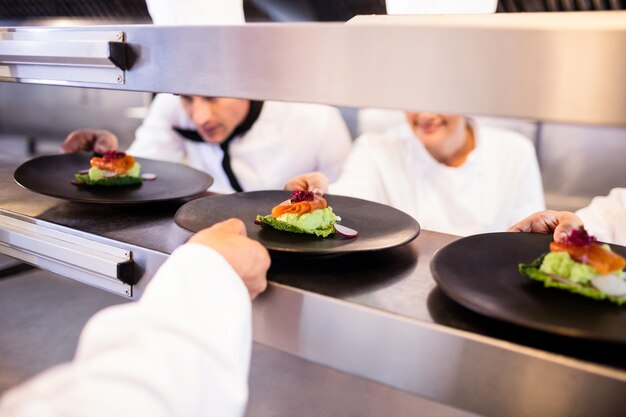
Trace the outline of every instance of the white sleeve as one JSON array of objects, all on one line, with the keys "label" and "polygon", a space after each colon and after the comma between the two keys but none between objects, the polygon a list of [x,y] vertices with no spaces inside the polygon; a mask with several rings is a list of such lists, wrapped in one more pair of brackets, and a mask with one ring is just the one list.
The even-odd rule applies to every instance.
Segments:
[{"label": "white sleeve", "polygon": [[[596,236],[601,241],[624,245],[626,242],[622,241],[621,236],[626,230],[626,206],[624,203],[626,200],[626,189],[620,188],[612,189],[608,196],[602,197],[595,197],[590,204],[590,205],[575,212],[581,219],[585,227],[591,234]],[[621,234],[617,229],[621,228]]]},{"label": "white sleeve", "polygon": [[356,140],[351,152],[345,163],[340,176],[337,181],[329,185],[329,194],[343,195],[360,198],[387,204],[385,197],[386,193],[377,168],[376,159],[371,150],[368,146],[364,136]]},{"label": "white sleeve", "polygon": [[180,107],[178,98],[173,96],[158,94],[151,104],[148,114],[136,132],[135,139],[126,152],[134,156],[174,162],[183,162],[186,156],[186,151],[184,140],[177,135],[173,128],[176,123]]},{"label": "white sleeve", "polygon": [[175,251],[154,277],[140,301],[103,310],[90,320],[83,331],[74,361],[51,369],[7,393],[0,404],[0,416],[5,417],[51,417],[61,416],[100,417],[174,416],[197,417],[210,415],[221,416],[243,416],[247,399],[247,381],[251,344],[251,307],[247,290],[231,266],[216,251],[197,244],[186,244]]},{"label": "white sleeve", "polygon": [[511,195],[513,200],[510,206],[510,211],[508,220],[505,224],[507,227],[513,224],[535,212],[545,210],[545,204],[542,181],[534,147],[525,137],[522,148],[516,147],[514,159],[518,161],[517,166],[509,167],[515,170],[516,179],[510,189],[502,190],[503,193]]},{"label": "white sleeve", "polygon": [[321,143],[322,148],[318,152],[318,170],[328,176],[330,182],[335,181],[341,172],[345,161],[350,153],[352,142],[352,138],[344,120],[339,111],[335,108],[331,108],[321,133],[322,137],[318,142]]}]

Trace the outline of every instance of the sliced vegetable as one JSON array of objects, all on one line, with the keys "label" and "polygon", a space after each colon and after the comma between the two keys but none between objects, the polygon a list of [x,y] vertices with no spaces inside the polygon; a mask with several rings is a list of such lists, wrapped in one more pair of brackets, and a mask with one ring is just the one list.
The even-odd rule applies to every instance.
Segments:
[{"label": "sliced vegetable", "polygon": [[335,223],[334,226],[336,232],[341,235],[349,238],[353,238],[358,236],[358,231],[339,224]]},{"label": "sliced vegetable", "polygon": [[613,274],[605,275],[598,276],[592,279],[591,282],[593,286],[602,292],[610,296],[617,297],[626,297],[626,282],[622,279]]}]

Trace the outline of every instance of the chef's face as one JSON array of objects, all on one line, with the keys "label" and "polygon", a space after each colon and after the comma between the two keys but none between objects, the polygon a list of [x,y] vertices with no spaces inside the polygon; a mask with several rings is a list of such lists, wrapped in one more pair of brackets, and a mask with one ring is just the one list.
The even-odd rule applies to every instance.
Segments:
[{"label": "chef's face", "polygon": [[199,134],[207,143],[220,143],[229,137],[238,125],[242,123],[248,113],[250,104],[249,100],[215,97],[190,96],[184,95],[180,96],[183,108],[189,117],[196,126]]},{"label": "chef's face", "polygon": [[428,147],[434,147],[444,144],[451,136],[465,135],[466,122],[464,116],[448,115],[425,112],[406,112],[406,118],[416,137],[421,140],[424,145]]}]

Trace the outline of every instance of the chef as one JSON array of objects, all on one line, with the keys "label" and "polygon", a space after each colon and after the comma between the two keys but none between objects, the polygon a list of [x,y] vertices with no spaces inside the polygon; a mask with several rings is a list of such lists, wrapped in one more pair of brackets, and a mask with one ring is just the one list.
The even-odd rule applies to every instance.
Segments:
[{"label": "chef", "polygon": [[459,235],[463,235],[504,230],[518,219],[545,208],[540,174],[533,146],[525,137],[514,132],[479,125],[472,120],[462,116],[420,112],[406,112],[406,123],[392,128],[381,134],[363,134],[357,140],[339,179],[330,185],[327,177],[320,173],[312,173],[294,178],[286,185],[286,189],[307,189],[362,198],[390,205],[415,217],[424,229]]},{"label": "chef", "polygon": [[120,417],[157,416],[183,416],[187,417],[216,416],[232,417],[244,415],[248,393],[247,384],[251,345],[251,300],[266,288],[266,273],[270,264],[268,252],[257,242],[247,238],[244,224],[240,220],[231,219],[199,232],[172,254],[149,283],[140,301],[111,307],[100,312],[90,319],[82,333],[74,360],[46,371],[26,383],[7,392],[0,402],[0,417],[115,416]]},{"label": "chef", "polygon": [[522,220],[510,227],[509,231],[518,232],[553,233],[554,241],[560,241],[569,235],[572,229],[577,228],[583,225],[589,233],[597,237],[600,241],[622,245],[626,245],[626,188],[613,188],[607,196],[600,196],[593,199],[590,205],[579,210],[575,213],[549,210],[536,213]]},{"label": "chef", "polygon": [[[336,108],[322,105],[249,100],[219,97],[181,96],[158,94],[151,104],[148,115],[137,131],[135,140],[127,151],[132,156],[184,163],[192,167],[209,173],[215,180],[210,190],[221,193],[281,188],[292,177],[309,171],[320,171],[333,180],[337,177],[350,150],[351,137],[343,118]],[[62,145],[64,152],[116,149],[119,142],[113,133],[105,130],[83,130],[71,132]]]},{"label": "chef", "polygon": [[[336,108],[324,105],[248,100],[218,97],[182,96],[158,94],[151,104],[148,115],[137,131],[135,140],[127,151],[130,155],[174,162],[181,162],[210,174],[215,179],[210,190],[220,193],[282,188],[288,180],[296,175],[312,171],[320,171],[333,180],[337,177],[350,150],[352,139],[342,116]],[[148,0],[146,3],[153,22],[158,25],[190,25],[207,24],[228,25],[245,23],[243,4],[242,0],[187,0],[175,2],[168,0]],[[66,139],[62,148],[65,152],[117,149],[119,142],[113,133],[106,130],[89,129],[72,132]]]}]

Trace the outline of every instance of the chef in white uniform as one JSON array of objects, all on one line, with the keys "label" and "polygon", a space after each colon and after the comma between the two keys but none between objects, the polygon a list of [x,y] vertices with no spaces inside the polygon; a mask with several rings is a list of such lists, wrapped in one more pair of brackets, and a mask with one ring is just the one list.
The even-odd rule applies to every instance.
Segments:
[{"label": "chef in white uniform", "polygon": [[365,134],[358,138],[338,180],[330,185],[324,175],[314,173],[294,178],[285,187],[289,189],[319,189],[324,192],[362,198],[390,205],[411,215],[418,220],[424,229],[464,236],[477,233],[505,230],[518,219],[545,208],[541,179],[534,149],[530,141],[518,133],[478,125],[466,117],[422,112],[406,112],[407,123],[392,128],[381,134]]},{"label": "chef in white uniform", "polygon": [[[269,189],[280,189],[290,178],[306,172],[320,171],[333,180],[337,177],[350,150],[352,138],[340,112],[332,106],[268,101],[263,102],[226,98],[158,94],[152,103],[147,117],[137,131],[135,140],[126,152],[134,156],[183,163],[210,174],[215,180],[209,190],[220,193]],[[242,0],[147,0],[147,5],[153,21],[156,25],[245,24]],[[114,134],[106,130],[82,129],[69,134],[62,147],[65,152],[117,149],[119,141]]]},{"label": "chef in white uniform", "polygon": [[[137,131],[135,140],[126,152],[134,156],[187,164],[208,173],[215,179],[210,191],[222,193],[268,189],[280,189],[288,180],[296,175],[312,171],[320,171],[332,179],[337,177],[351,148],[351,136],[343,119],[337,108],[321,105],[192,96],[177,96],[166,94],[158,94],[152,103],[148,115]],[[105,130],[78,130],[69,134],[62,147],[67,152],[93,149],[95,145],[99,150],[117,149],[118,141],[114,134]]]},{"label": "chef in white uniform", "polygon": [[248,394],[247,384],[251,346],[251,299],[266,288],[266,273],[271,261],[267,252],[258,242],[247,239],[244,225],[240,220],[232,219],[199,232],[170,256],[150,282],[140,301],[107,308],[91,318],[82,332],[74,361],[50,369],[22,385],[7,392],[0,401],[0,417],[56,417],[67,416],[96,417],[183,416],[187,417],[218,416],[243,416]]},{"label": "chef in white uniform", "polygon": [[573,213],[548,210],[536,213],[520,221],[511,227],[509,231],[520,232],[553,233],[555,242],[563,240],[573,228],[577,228],[583,225],[589,233],[597,237],[600,241],[622,245],[626,245],[626,188],[613,188],[607,196],[595,197],[589,205]]}]

